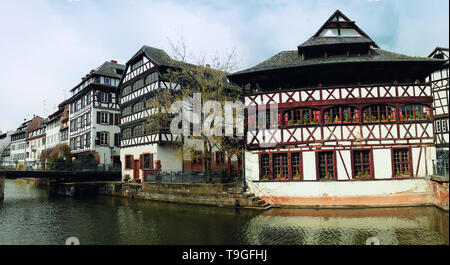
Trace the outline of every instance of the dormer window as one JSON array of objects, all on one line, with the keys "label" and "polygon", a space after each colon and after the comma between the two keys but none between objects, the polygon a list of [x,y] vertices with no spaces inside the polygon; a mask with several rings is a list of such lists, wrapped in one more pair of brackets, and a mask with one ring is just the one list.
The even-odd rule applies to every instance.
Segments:
[{"label": "dormer window", "polygon": [[105,84],[109,84],[107,85],[111,84],[111,79],[107,77],[104,78]]}]

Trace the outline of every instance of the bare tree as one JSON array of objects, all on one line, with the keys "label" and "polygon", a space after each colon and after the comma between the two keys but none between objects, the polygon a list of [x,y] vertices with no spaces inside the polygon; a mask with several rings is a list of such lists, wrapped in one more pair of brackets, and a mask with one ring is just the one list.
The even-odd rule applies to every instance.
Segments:
[{"label": "bare tree", "polygon": [[[241,91],[239,87],[229,82],[226,75],[236,69],[239,63],[236,59],[237,54],[234,49],[229,52],[221,53],[217,52],[207,60],[207,56],[194,56],[188,53],[188,48],[183,37],[176,43],[168,40],[172,50],[171,55],[171,67],[161,75],[162,79],[180,87],[180,90],[168,89],[161,90],[151,101],[147,102],[147,107],[156,109],[157,113],[148,118],[146,129],[155,132],[167,131],[175,116],[180,115],[173,112],[173,103],[182,100],[189,103],[183,105],[184,110],[191,114],[189,121],[194,123],[189,125],[189,132],[192,126],[194,133],[188,136],[184,135],[174,142],[181,147],[180,154],[183,158],[187,153],[193,158],[197,158],[198,144],[187,144],[187,139],[202,141],[202,151],[201,155],[204,162],[204,171],[209,182],[212,178],[212,156],[213,150],[220,150],[227,154],[229,158],[234,155],[241,159],[243,147],[242,139],[235,136],[225,136],[224,127],[231,126],[235,132],[237,125],[234,121],[243,121],[240,111],[233,111],[233,118],[224,122],[223,115],[224,111],[223,107],[226,102],[235,102],[241,100]],[[215,109],[220,108],[217,115],[214,111],[214,107],[209,110],[204,104],[208,102],[214,102]],[[195,64],[187,62],[187,58],[193,58]],[[198,111],[200,106],[201,114],[195,115]],[[188,122],[185,118],[182,122]],[[209,128],[205,123],[210,124]]]}]

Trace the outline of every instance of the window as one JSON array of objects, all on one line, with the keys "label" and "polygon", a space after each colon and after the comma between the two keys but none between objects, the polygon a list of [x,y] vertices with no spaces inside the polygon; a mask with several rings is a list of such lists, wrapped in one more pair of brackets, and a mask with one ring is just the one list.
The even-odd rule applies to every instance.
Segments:
[{"label": "window", "polygon": [[328,179],[336,179],[336,176],[334,168],[335,159],[334,158],[334,152],[330,151],[326,151],[328,152],[318,152],[318,168],[319,180]]},{"label": "window", "polygon": [[107,77],[104,78],[105,84],[109,84],[107,85],[111,84],[111,79]]},{"label": "window", "polygon": [[109,100],[109,94],[107,93],[101,93],[101,102],[107,103]]},{"label": "window", "polygon": [[137,69],[138,68],[143,65],[143,59],[140,60],[132,65],[132,66],[131,70],[133,71]]},{"label": "window", "polygon": [[126,155],[125,158],[125,169],[130,169],[132,168],[132,164],[133,156],[129,155]]},{"label": "window", "polygon": [[100,145],[108,145],[108,133],[104,132],[100,132]]},{"label": "window", "polygon": [[127,107],[122,110],[122,115],[121,113],[122,117],[124,117],[132,114],[132,111],[131,106],[129,106]]},{"label": "window", "polygon": [[359,150],[357,151],[353,151],[353,170],[354,178],[364,178],[373,177],[372,163],[371,152],[370,150]]},{"label": "window", "polygon": [[380,122],[395,121],[396,119],[395,109],[394,107],[382,104],[378,104],[376,105],[372,105],[368,107],[363,110],[363,118],[364,122]]},{"label": "window", "polygon": [[90,148],[91,142],[91,136],[89,132],[87,135],[86,133],[85,139],[86,137],[86,141],[85,144],[86,142],[85,146],[88,148]]},{"label": "window", "polygon": [[134,127],[133,130],[133,137],[135,137],[142,136],[143,132],[142,129],[142,125],[138,125]]},{"label": "window", "polygon": [[295,179],[302,179],[302,167],[301,154],[299,153],[291,153],[291,170],[292,178]]},{"label": "window", "polygon": [[348,106],[338,106],[336,107],[330,108],[324,111],[324,114],[323,119],[325,123],[331,123],[358,122],[358,111],[356,108]]},{"label": "window", "polygon": [[440,133],[441,131],[441,120],[437,119],[436,121],[435,119],[435,129],[436,133]]},{"label": "window", "polygon": [[133,106],[133,113],[137,113],[138,112],[143,111],[144,107],[144,103],[141,101],[139,102],[134,105]]},{"label": "window", "polygon": [[100,122],[103,124],[108,124],[109,122],[108,116],[109,117],[108,113],[102,112],[100,114]]},{"label": "window", "polygon": [[191,150],[191,154],[192,164],[197,165],[201,164],[202,162],[202,151],[193,150],[192,152]]},{"label": "window", "polygon": [[149,85],[153,83],[158,81],[159,79],[158,74],[159,73],[155,72],[150,74],[145,78],[145,85]]},{"label": "window", "polygon": [[153,154],[144,154],[143,157],[143,169],[153,169]]},{"label": "window", "polygon": [[430,118],[430,107],[420,104],[408,104],[410,105],[402,106],[400,108],[400,119],[401,121],[412,120],[429,120]]},{"label": "window", "polygon": [[217,165],[223,165],[225,162],[225,157],[224,152],[215,152],[216,162]]},{"label": "window", "polygon": [[87,121],[85,122],[87,127],[88,126],[91,124],[91,114],[89,111],[86,115],[85,120]]},{"label": "window", "polygon": [[289,177],[288,158],[288,154],[286,153],[282,153],[280,154],[274,154],[273,157],[273,169],[274,177],[278,179],[287,178]]},{"label": "window", "polygon": [[269,179],[270,177],[270,173],[269,154],[261,154],[260,158],[261,174],[262,178],[265,179]]},{"label": "window", "polygon": [[122,137],[123,139],[127,139],[131,138],[131,128],[128,128],[124,129],[122,133]]},{"label": "window", "polygon": [[448,132],[448,127],[447,125],[448,119],[441,119],[441,124],[442,132]]},{"label": "window", "polygon": [[283,118],[284,118],[283,123],[285,125],[300,125],[317,124],[319,120],[320,112],[317,110],[305,108],[298,108],[296,109],[292,109],[285,112]]},{"label": "window", "polygon": [[122,96],[125,96],[131,93],[131,86],[126,86],[122,91]]},{"label": "window", "polygon": [[132,86],[132,90],[135,91],[139,90],[140,89],[144,86],[144,82],[141,78],[140,80],[137,80]]},{"label": "window", "polygon": [[410,154],[409,149],[394,149],[393,152],[393,161],[394,167],[393,165],[394,172],[394,177],[410,176],[409,169],[410,171]]}]

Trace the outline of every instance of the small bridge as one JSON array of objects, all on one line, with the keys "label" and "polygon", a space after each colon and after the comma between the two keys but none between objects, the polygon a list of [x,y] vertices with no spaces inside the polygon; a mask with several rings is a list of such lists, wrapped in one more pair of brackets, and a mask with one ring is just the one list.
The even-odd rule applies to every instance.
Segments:
[{"label": "small bridge", "polygon": [[49,179],[51,183],[57,184],[61,183],[74,182],[79,182],[86,183],[104,181],[120,181],[122,178],[120,169],[102,170],[91,170],[87,169],[78,171],[62,170],[30,170],[0,169],[0,199],[3,199],[4,195],[5,179],[35,178],[40,179]]}]

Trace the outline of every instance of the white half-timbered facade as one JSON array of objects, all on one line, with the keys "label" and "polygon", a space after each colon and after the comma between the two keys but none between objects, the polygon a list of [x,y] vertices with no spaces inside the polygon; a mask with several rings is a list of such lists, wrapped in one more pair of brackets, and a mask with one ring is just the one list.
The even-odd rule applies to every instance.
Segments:
[{"label": "white half-timbered facade", "polygon": [[433,96],[434,128],[436,139],[435,138],[437,157],[437,161],[447,169],[447,173],[448,175],[449,131],[449,59],[449,49],[447,48],[438,47],[428,56],[431,58],[441,59],[446,61],[443,67],[437,70],[430,75],[429,80],[431,84],[433,92]]},{"label": "white half-timbered facade", "polygon": [[[163,50],[147,46],[143,46],[126,64],[126,70],[120,85],[120,101],[121,153],[122,169],[123,177],[132,179],[136,181],[144,181],[147,175],[154,174],[158,171],[204,171],[204,161],[195,157],[202,157],[198,154],[183,154],[180,143],[185,147],[189,144],[189,150],[201,151],[204,147],[195,139],[182,139],[170,133],[169,128],[155,132],[148,130],[146,124],[150,116],[158,113],[159,109],[149,107],[146,103],[152,100],[155,94],[162,90],[169,90],[175,93],[183,88],[179,85],[165,80],[164,75],[168,69],[174,68],[174,61]],[[215,149],[212,159],[212,170],[224,170],[227,166],[225,154]],[[237,159],[230,158],[228,164],[238,164]]]},{"label": "white half-timbered facade", "polygon": [[246,129],[245,178],[250,191],[272,204],[333,206],[340,205],[384,205],[424,203],[427,199],[427,186],[424,178],[432,174],[432,161],[435,157],[433,122],[433,100],[432,85],[425,80],[427,76],[442,65],[442,61],[428,58],[412,57],[380,49],[376,43],[352,21],[337,10],[314,35],[295,50],[282,52],[251,68],[233,74],[228,77],[243,88],[246,111]]},{"label": "white half-timbered facade", "polygon": [[183,169],[182,160],[177,154],[180,150],[171,143],[178,139],[168,131],[166,132],[150,132],[146,130],[145,124],[150,116],[156,114],[159,110],[155,108],[148,108],[146,103],[161,89],[179,90],[179,86],[163,80],[162,75],[171,65],[170,57],[162,50],[147,46],[143,46],[126,64],[126,70],[120,85],[120,110],[121,144],[121,155],[123,178],[127,176],[135,180],[144,180],[146,174],[157,169],[167,171],[180,171]]},{"label": "white half-timbered facade", "polygon": [[97,153],[101,164],[112,166],[120,163],[119,156],[120,152],[119,147],[120,128],[119,127],[119,107],[118,86],[126,66],[117,63],[117,61],[105,62],[105,63],[82,78],[82,82],[71,90],[72,96],[67,102],[69,109],[69,120],[68,124],[62,124],[61,130],[68,128],[69,140],[69,144],[72,154],[78,156],[93,152]]}]

